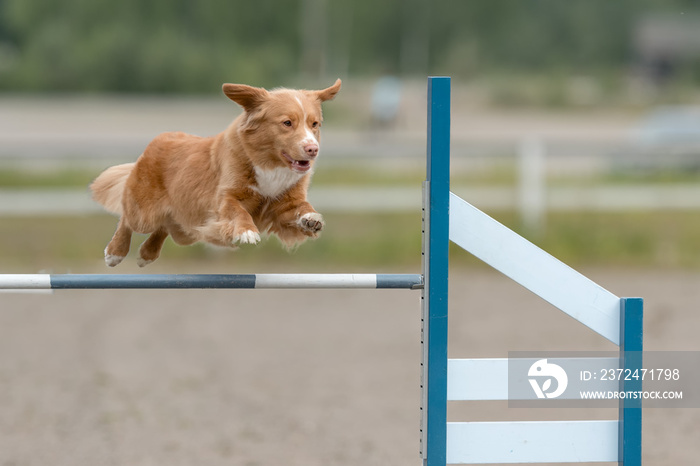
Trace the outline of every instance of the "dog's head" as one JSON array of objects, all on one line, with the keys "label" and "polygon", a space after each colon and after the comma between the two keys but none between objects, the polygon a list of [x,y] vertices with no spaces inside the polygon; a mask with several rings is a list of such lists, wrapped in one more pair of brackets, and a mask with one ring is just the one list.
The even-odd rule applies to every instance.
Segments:
[{"label": "dog's head", "polygon": [[318,91],[281,89],[269,91],[265,89],[238,84],[223,84],[223,91],[227,97],[240,105],[245,111],[238,129],[239,135],[253,163],[260,168],[273,168],[284,166],[297,173],[304,173],[310,170],[319,152],[320,129],[322,121],[321,102],[333,99],[340,89],[342,80],[338,79],[333,86]]}]

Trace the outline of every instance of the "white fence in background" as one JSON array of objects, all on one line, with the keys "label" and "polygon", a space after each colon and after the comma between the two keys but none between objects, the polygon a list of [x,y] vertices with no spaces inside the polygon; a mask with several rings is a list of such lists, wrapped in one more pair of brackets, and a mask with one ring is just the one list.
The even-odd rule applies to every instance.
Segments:
[{"label": "white fence in background", "polygon": [[[482,210],[492,211],[517,209],[522,216],[525,225],[535,228],[542,223],[547,212],[591,211],[598,212],[671,210],[700,210],[700,184],[677,184],[668,186],[650,185],[581,187],[557,187],[543,188],[539,203],[524,200],[519,189],[492,187],[475,188],[454,186],[452,191]],[[309,194],[310,201],[320,212],[415,212],[421,204],[421,188],[396,187],[312,187]],[[104,213],[103,209],[91,199],[87,190],[54,189],[48,190],[22,190],[0,189],[0,216],[59,216]]]},{"label": "white fence in background", "polygon": [[[651,184],[548,184],[548,175],[576,178],[590,176],[597,177],[616,169],[622,174],[634,165],[657,167],[660,162],[678,170],[672,157],[667,160],[659,155],[641,152],[637,156],[634,148],[612,143],[584,143],[553,141],[532,137],[521,141],[473,143],[459,140],[453,142],[453,191],[482,210],[518,210],[524,226],[534,231],[544,225],[547,212],[583,211],[700,210],[700,183]],[[359,167],[389,173],[412,170],[423,163],[424,141],[419,138],[400,138],[395,134],[366,134],[349,140],[343,132],[328,138],[324,151],[324,166]],[[322,212],[414,212],[421,207],[421,187],[387,186],[340,186],[312,185],[309,195],[311,202]],[[101,208],[91,200],[87,189],[4,189],[0,186],[0,216],[84,215],[102,212]],[[58,154],[47,158],[42,139],[28,143],[38,154],[13,157],[6,155],[21,146],[18,139],[15,145],[3,146],[0,156],[0,167],[29,168],[48,170],[80,166],[96,173],[107,166],[126,161],[123,157],[117,158],[108,151],[101,157],[70,159]],[[517,182],[512,186],[477,186],[459,185],[459,173],[478,174],[500,166],[516,168]],[[85,151],[94,141],[72,141]],[[123,148],[117,143],[113,148],[123,153]],[[99,140],[106,144],[115,141]]]}]

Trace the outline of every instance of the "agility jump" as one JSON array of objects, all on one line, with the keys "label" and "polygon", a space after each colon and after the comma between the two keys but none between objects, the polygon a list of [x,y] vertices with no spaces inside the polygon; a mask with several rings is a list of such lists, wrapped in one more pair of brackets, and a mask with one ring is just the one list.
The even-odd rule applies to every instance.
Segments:
[{"label": "agility jump", "polygon": [[[456,464],[563,462],[617,462],[622,466],[641,466],[642,443],[641,438],[642,417],[641,400],[628,398],[619,401],[619,419],[600,421],[498,422],[447,422],[447,404],[448,400],[484,400],[483,396],[473,390],[469,380],[503,380],[504,359],[447,359],[448,314],[448,244],[452,241],[620,347],[620,368],[634,370],[642,367],[641,352],[643,348],[643,301],[639,298],[619,298],[532,244],[449,191],[450,139],[450,77],[430,77],[428,81],[428,130],[427,165],[423,204],[423,269],[421,274],[279,274],[215,275],[12,274],[0,275],[0,289],[215,288],[336,288],[422,289],[422,388],[420,450],[424,466]],[[622,381],[620,391],[641,391],[641,380]],[[507,399],[502,387],[501,397],[488,399]]]}]

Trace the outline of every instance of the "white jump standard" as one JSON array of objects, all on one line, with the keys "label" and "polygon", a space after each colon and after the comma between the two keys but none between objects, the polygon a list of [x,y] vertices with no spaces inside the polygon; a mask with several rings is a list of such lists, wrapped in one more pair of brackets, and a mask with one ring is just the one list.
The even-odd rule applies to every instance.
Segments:
[{"label": "white jump standard", "polygon": [[[487,360],[472,360],[476,364],[456,364],[455,367],[467,368],[467,373],[448,372],[447,343],[448,316],[447,287],[449,270],[447,246],[450,240],[619,346],[621,368],[634,370],[642,367],[643,314],[642,300],[638,298],[619,298],[559,261],[449,191],[450,154],[450,78],[428,78],[428,155],[426,181],[424,185],[424,206],[423,377],[422,436],[421,449],[424,466],[442,466],[449,464],[617,462],[622,466],[641,466],[641,400],[627,398],[619,402],[619,419],[606,421],[525,422],[447,422],[447,402],[451,400],[479,400],[453,389],[448,397],[448,378],[476,379],[487,385],[502,375],[497,371],[468,371],[475,367],[498,367]],[[640,391],[642,383],[640,379],[620,383],[619,391]]]},{"label": "white jump standard", "polygon": [[[617,462],[621,466],[641,466],[642,399],[620,399],[618,419],[598,421],[510,422],[447,422],[447,401],[486,399],[458,381],[478,380],[486,384],[504,383],[502,359],[448,360],[448,241],[453,242],[620,347],[619,367],[633,371],[642,368],[643,330],[643,304],[640,298],[619,298],[548,254],[449,191],[450,156],[450,77],[431,77],[428,81],[428,152],[423,204],[423,274],[201,274],[179,275],[61,274],[0,274],[0,289],[112,289],[213,288],[243,289],[282,288],[422,289],[422,343],[423,347],[420,451],[424,466],[443,466],[447,464]],[[642,379],[620,382],[620,391],[641,391]],[[508,393],[503,387],[493,393]]]}]

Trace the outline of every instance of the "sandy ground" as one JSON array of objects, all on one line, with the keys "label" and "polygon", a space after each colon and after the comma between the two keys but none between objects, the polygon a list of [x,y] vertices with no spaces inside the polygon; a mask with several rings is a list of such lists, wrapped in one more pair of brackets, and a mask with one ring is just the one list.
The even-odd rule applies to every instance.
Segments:
[{"label": "sandy ground", "polygon": [[[264,291],[66,291],[48,295],[0,294],[0,466],[124,465],[397,465],[418,464],[420,326],[419,291]],[[505,278],[488,270],[455,271],[451,279],[451,357],[506,357],[509,350],[609,350],[615,347]],[[593,270],[588,275],[618,295],[643,295],[646,300],[646,348],[656,350],[699,350],[696,334],[700,324],[698,274],[674,272],[620,272]],[[699,454],[700,409],[645,409],[644,440],[645,465],[695,465]],[[469,420],[615,418],[616,412],[575,409],[569,411],[508,409],[504,403],[451,403],[449,420]]]}]

